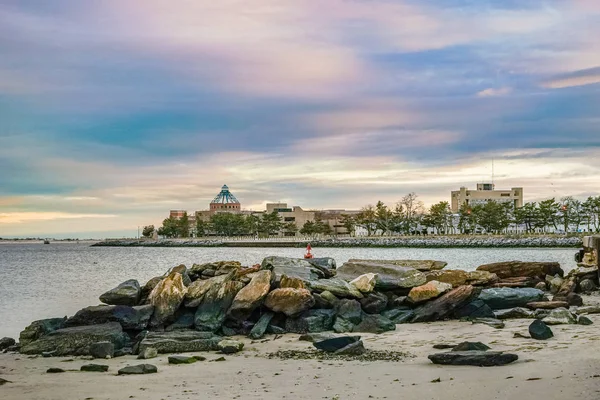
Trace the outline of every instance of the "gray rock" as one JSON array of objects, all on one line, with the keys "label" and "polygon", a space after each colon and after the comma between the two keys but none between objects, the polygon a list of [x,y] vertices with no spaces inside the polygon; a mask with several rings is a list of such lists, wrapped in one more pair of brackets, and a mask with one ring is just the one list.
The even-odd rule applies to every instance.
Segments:
[{"label": "gray rock", "polygon": [[564,308],[556,308],[558,309],[551,310],[549,314],[542,320],[545,324],[549,325],[570,324],[576,324],[577,320],[576,316],[568,310]]},{"label": "gray rock", "polygon": [[379,292],[373,292],[368,294],[363,298],[360,301],[361,306],[364,311],[369,314],[379,314],[383,312],[386,308],[388,304],[388,298],[383,294]]},{"label": "gray rock", "polygon": [[195,315],[195,326],[197,330],[215,332],[221,327],[227,316],[227,313],[235,297],[244,285],[240,282],[232,280],[236,272],[234,271],[227,275],[228,277],[221,285],[212,287],[206,294],[203,301],[198,308]]},{"label": "gray rock", "polygon": [[173,272],[158,283],[151,292],[148,297],[148,302],[155,307],[150,324],[153,327],[159,327],[171,320],[182,303],[187,292],[187,288],[184,284],[182,275],[177,272]]},{"label": "gray rock", "polygon": [[321,292],[327,291],[339,298],[350,298],[359,299],[363,297],[362,293],[353,285],[339,278],[328,278],[330,279],[309,280],[305,282],[310,291]]},{"label": "gray rock", "polygon": [[168,363],[177,365],[178,364],[190,364],[194,363],[198,361],[196,357],[192,356],[180,355],[170,355],[172,356],[168,356]]},{"label": "gray rock", "polygon": [[487,325],[496,329],[502,329],[505,327],[505,323],[501,320],[500,320],[493,318],[475,318],[471,320],[473,324],[479,323]]},{"label": "gray rock", "polygon": [[89,352],[92,357],[96,358],[100,358],[104,359],[108,357],[110,358],[114,357],[115,347],[113,343],[108,341],[102,341],[104,342],[99,342],[91,344]]},{"label": "gray rock", "polygon": [[16,342],[13,338],[5,337],[1,339],[0,340],[0,351],[2,351],[16,344]]},{"label": "gray rock", "polygon": [[132,348],[130,347],[122,347],[124,348],[116,349],[114,352],[114,357],[121,357],[127,355],[132,355],[133,353]]},{"label": "gray rock", "polygon": [[122,348],[125,344],[129,342],[129,337],[123,331],[121,325],[115,322],[111,322],[104,324],[73,327],[56,330],[44,336],[33,342],[21,347],[21,353],[26,354],[39,354],[46,352],[54,351],[56,356],[73,355],[90,355],[90,348],[92,344],[104,341],[108,341],[114,344],[116,349]]},{"label": "gray rock", "polygon": [[350,344],[360,341],[361,337],[359,336],[341,336],[318,341],[314,341],[313,346],[318,349],[327,352],[335,352],[339,350],[344,348]]},{"label": "gray rock", "polygon": [[241,342],[236,340],[223,340],[218,343],[218,347],[221,352],[225,354],[231,354],[239,352],[243,349],[244,345],[245,344]]},{"label": "gray rock", "polygon": [[452,315],[455,310],[460,308],[472,301],[479,291],[470,285],[464,285],[453,289],[440,297],[426,303],[415,310],[415,316],[412,322],[423,322],[434,321],[447,318]]},{"label": "gray rock", "polygon": [[520,307],[498,310],[494,311],[495,318],[503,320],[504,319],[525,319],[534,318],[534,312],[528,309]]},{"label": "gray rock", "polygon": [[66,328],[65,324],[67,319],[66,317],[62,318],[55,318],[39,320],[33,322],[23,330],[20,334],[19,343],[24,346],[40,338],[41,337],[59,329]]},{"label": "gray rock", "polygon": [[325,340],[334,338],[334,335],[330,333],[305,333],[300,336],[298,340],[301,341],[307,341],[312,343],[316,342],[320,342]]},{"label": "gray rock", "polygon": [[63,369],[54,367],[50,367],[52,368],[47,369],[46,373],[62,373],[67,372]]},{"label": "gray rock", "polygon": [[532,288],[514,288],[502,287],[500,288],[494,288],[484,289],[479,296],[479,299],[483,301],[494,310],[504,309],[516,307],[524,307],[528,303],[540,301],[544,298],[544,292],[540,290]]},{"label": "gray rock", "polygon": [[455,318],[467,318],[471,319],[476,318],[496,318],[495,314],[491,308],[485,303],[481,299],[477,299],[455,310],[454,313]]},{"label": "gray rock", "polygon": [[335,311],[330,309],[312,309],[307,311],[306,311],[299,316],[294,318],[287,318],[285,325],[286,332],[298,333],[321,332],[330,330],[333,328],[335,315]]},{"label": "gray rock", "polygon": [[257,340],[263,337],[275,313],[269,312],[264,312],[261,316],[257,322],[253,327],[248,336],[250,339]]},{"label": "gray rock", "polygon": [[360,332],[375,333],[379,334],[387,331],[391,331],[396,329],[396,324],[395,324],[387,318],[381,315],[375,314],[364,314],[361,322],[353,327],[352,332]]},{"label": "gray rock", "polygon": [[566,300],[569,306],[583,306],[583,300],[581,296],[575,293],[570,293],[566,296]]},{"label": "gray rock", "polygon": [[579,282],[579,288],[580,292],[588,294],[596,290],[597,288],[596,284],[595,283],[592,279],[584,279]]},{"label": "gray rock", "polygon": [[356,300],[342,299],[344,300],[340,300],[336,309],[336,315],[338,318],[342,318],[354,324],[357,324],[361,322],[363,313],[361,308],[361,304]]},{"label": "gray rock", "polygon": [[150,359],[155,358],[158,356],[158,352],[156,348],[152,347],[145,347],[142,352],[139,353],[137,358],[140,359]]},{"label": "gray rock", "polygon": [[576,308],[575,313],[579,315],[586,314],[600,314],[600,305],[595,305],[591,306],[584,306]]},{"label": "gray rock", "polygon": [[127,375],[144,374],[157,373],[158,371],[156,366],[149,364],[139,364],[141,365],[129,366],[125,367],[119,370],[118,371],[118,375]]},{"label": "gray rock", "polygon": [[271,256],[264,259],[261,265],[261,269],[266,270],[270,270],[275,273],[276,281],[278,283],[278,279],[283,275],[292,278],[298,278],[306,282],[321,279],[325,279],[333,277],[336,273],[334,259],[301,259]]},{"label": "gray rock", "polygon": [[470,342],[466,341],[459,344],[453,347],[451,351],[486,351],[490,349],[490,347],[480,342]]},{"label": "gray rock", "polygon": [[350,281],[366,273],[370,273],[377,274],[376,289],[381,290],[391,290],[405,288],[410,288],[422,285],[426,282],[426,276],[421,272],[415,269],[398,266],[391,264],[376,263],[370,262],[359,262],[355,263],[347,262],[337,270],[337,276],[343,280]]},{"label": "gray rock", "polygon": [[185,309],[180,309],[177,314],[177,318],[174,323],[166,327],[165,330],[168,331],[181,330],[190,329],[194,327],[195,314],[196,310],[187,308]]},{"label": "gray rock", "polygon": [[207,351],[214,351],[218,350],[218,344],[223,338],[211,332],[202,332],[189,330],[191,331],[154,332],[149,332],[139,345],[139,352],[143,353],[147,347],[152,347],[156,349],[159,354]]},{"label": "gray rock", "polygon": [[554,336],[552,331],[543,321],[539,320],[534,320],[530,325],[528,329],[530,334],[533,339],[540,340],[545,340],[550,338]]},{"label": "gray rock", "polygon": [[383,314],[381,315],[391,320],[395,324],[401,324],[410,322],[414,317],[414,311],[407,309],[393,309],[391,310],[387,310],[381,313]]},{"label": "gray rock", "polygon": [[264,270],[254,273],[250,282],[244,287],[238,291],[228,311],[228,317],[237,321],[242,321],[247,319],[255,309],[262,305],[271,288],[272,272],[268,270]]},{"label": "gray rock", "polygon": [[137,306],[133,307],[121,305],[109,305],[105,306],[90,306],[78,311],[74,316],[68,319],[65,323],[66,327],[89,325],[102,324],[110,322],[118,322],[125,330],[144,330],[148,325],[153,313],[154,309],[152,305]]},{"label": "gray rock", "polygon": [[109,305],[116,305],[133,306],[138,305],[141,295],[141,288],[137,280],[131,279],[120,284],[116,287],[106,292],[99,297],[100,301]]},{"label": "gray rock", "polygon": [[559,263],[555,262],[531,262],[509,261],[507,262],[501,262],[479,266],[476,270],[481,271],[487,271],[495,274],[501,279],[517,277],[537,277],[541,279],[545,279],[546,275],[556,276],[554,275],[564,276],[564,272],[561,268]]},{"label": "gray rock", "polygon": [[410,259],[402,260],[379,260],[357,259],[350,259],[349,262],[354,263],[363,263],[361,262],[388,264],[411,268],[421,271],[442,270],[448,263],[443,261],[429,260],[414,260]]},{"label": "gray rock", "polygon": [[577,318],[577,324],[582,325],[592,325],[593,323],[593,321],[589,318],[584,315],[579,315]]},{"label": "gray rock", "polygon": [[359,340],[359,341],[352,343],[349,344],[343,348],[338,350],[333,353],[336,355],[343,355],[358,356],[363,354],[367,351],[366,350],[362,341],[363,340]]},{"label": "gray rock", "polygon": [[328,291],[324,291],[319,294],[320,297],[325,301],[329,303],[332,307],[318,307],[321,308],[335,308],[339,302],[340,300],[332,293]]},{"label": "gray rock", "polygon": [[109,366],[108,365],[94,364],[87,364],[82,366],[81,365],[80,371],[85,372],[107,372],[109,368]]},{"label": "gray rock", "polygon": [[514,354],[499,352],[477,351],[453,351],[445,353],[440,353],[427,356],[434,364],[449,365],[461,365],[484,366],[499,366],[511,363],[517,360],[518,356]]}]

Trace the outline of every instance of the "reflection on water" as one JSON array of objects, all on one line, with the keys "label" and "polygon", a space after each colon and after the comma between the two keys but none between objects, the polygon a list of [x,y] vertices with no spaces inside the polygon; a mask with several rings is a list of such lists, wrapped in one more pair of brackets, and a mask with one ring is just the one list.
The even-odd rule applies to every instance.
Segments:
[{"label": "reflection on water", "polygon": [[[238,260],[244,265],[260,263],[265,256],[274,255],[293,257],[302,257],[305,249],[295,248],[132,248],[90,247],[86,244],[64,243],[45,245],[41,244],[0,244],[0,337],[6,336],[17,337],[19,331],[35,319],[72,315],[81,308],[99,303],[98,295],[127,279],[138,279],[142,285],[152,277],[162,274],[171,267],[180,264],[188,265],[219,260]],[[399,248],[395,249],[365,248],[317,248],[312,252],[318,257],[333,257],[339,265],[351,258],[402,259],[434,259],[448,262],[447,269],[457,268],[471,270],[482,264],[501,261],[517,260],[532,261],[558,261],[566,271],[576,266],[573,260],[574,249],[424,249]]]}]

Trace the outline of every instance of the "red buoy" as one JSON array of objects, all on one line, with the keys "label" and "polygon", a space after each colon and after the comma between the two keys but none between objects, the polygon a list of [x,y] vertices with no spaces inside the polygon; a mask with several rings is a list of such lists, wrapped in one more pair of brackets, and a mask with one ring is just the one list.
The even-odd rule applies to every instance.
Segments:
[{"label": "red buoy", "polygon": [[311,259],[313,258],[313,254],[312,256],[311,251],[312,249],[310,244],[307,244],[306,252],[304,256],[305,259]]}]

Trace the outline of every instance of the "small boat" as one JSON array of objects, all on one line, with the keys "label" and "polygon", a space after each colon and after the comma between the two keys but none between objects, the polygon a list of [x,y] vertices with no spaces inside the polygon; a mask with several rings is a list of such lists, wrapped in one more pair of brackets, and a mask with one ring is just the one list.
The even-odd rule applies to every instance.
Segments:
[{"label": "small boat", "polygon": [[312,249],[310,244],[308,244],[306,250],[306,252],[304,256],[304,259],[311,259],[313,258],[313,254],[311,252]]},{"label": "small boat", "polygon": [[46,241],[45,239],[43,243],[46,244],[50,244],[50,241],[46,239]]}]

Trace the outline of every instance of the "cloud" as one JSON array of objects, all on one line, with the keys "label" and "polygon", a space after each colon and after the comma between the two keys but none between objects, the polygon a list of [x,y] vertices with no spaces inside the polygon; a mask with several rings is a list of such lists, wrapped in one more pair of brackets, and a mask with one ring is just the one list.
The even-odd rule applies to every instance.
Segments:
[{"label": "cloud", "polygon": [[83,214],[59,212],[11,212],[7,213],[0,213],[0,224],[16,224],[34,221],[43,221],[65,219],[84,219],[107,218],[113,218],[117,215],[103,214]]},{"label": "cloud", "polygon": [[580,86],[591,85],[600,83],[600,67],[593,68],[577,71],[570,73],[556,76],[546,81],[542,82],[541,86],[545,88],[556,89]]},{"label": "cloud", "polygon": [[479,97],[491,97],[504,96],[510,94],[512,91],[512,89],[508,87],[502,87],[500,88],[488,88],[481,91],[477,93],[478,98]]}]

